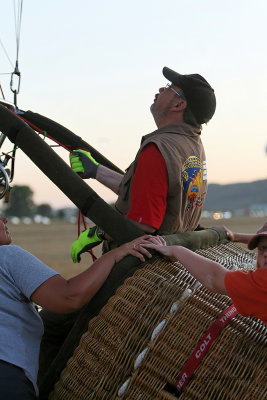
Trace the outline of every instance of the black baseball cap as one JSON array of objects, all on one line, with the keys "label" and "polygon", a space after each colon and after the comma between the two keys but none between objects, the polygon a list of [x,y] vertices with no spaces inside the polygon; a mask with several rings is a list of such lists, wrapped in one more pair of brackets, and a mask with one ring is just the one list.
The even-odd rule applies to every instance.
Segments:
[{"label": "black baseball cap", "polygon": [[167,67],[164,67],[162,72],[166,79],[170,81],[174,84],[178,86],[183,90],[188,106],[194,115],[196,119],[199,124],[207,123],[212,117],[215,111],[216,107],[216,99],[213,88],[210,85],[201,75],[197,74],[182,75]]}]

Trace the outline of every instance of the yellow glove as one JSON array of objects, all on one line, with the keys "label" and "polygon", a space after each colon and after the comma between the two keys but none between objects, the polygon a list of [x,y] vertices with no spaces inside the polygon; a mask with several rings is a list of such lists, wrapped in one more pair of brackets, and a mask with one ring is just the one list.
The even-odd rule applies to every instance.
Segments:
[{"label": "yellow glove", "polygon": [[85,252],[100,244],[103,241],[104,237],[104,232],[100,230],[101,229],[96,226],[92,226],[94,227],[89,228],[80,234],[79,237],[76,241],[72,243],[71,250],[71,256],[74,263],[79,262],[81,261],[80,255]]},{"label": "yellow glove", "polygon": [[75,172],[80,173],[83,179],[88,178],[95,178],[99,164],[91,155],[91,153],[84,150],[79,149],[74,151],[72,152],[74,153],[70,153],[70,163],[72,168]]}]

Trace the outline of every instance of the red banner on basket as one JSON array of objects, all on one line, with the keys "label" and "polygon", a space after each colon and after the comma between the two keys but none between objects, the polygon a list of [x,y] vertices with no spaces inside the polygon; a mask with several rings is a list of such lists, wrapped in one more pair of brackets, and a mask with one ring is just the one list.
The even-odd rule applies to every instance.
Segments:
[{"label": "red banner on basket", "polygon": [[174,385],[176,389],[180,390],[184,389],[195,370],[207,352],[213,342],[220,333],[221,331],[237,313],[236,307],[233,305],[231,305],[219,316],[203,336],[195,348],[192,354],[181,372],[175,381]]}]

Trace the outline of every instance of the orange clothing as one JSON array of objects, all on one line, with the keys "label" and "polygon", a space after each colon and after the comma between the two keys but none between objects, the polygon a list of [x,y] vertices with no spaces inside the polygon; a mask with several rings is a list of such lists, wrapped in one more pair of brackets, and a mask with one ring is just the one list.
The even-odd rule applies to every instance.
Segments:
[{"label": "orange clothing", "polygon": [[247,272],[239,270],[233,271],[228,271],[225,276],[225,285],[227,293],[231,298],[239,313],[245,316],[253,316],[262,320],[265,325],[267,325],[267,269],[260,268],[253,271],[249,271]]}]

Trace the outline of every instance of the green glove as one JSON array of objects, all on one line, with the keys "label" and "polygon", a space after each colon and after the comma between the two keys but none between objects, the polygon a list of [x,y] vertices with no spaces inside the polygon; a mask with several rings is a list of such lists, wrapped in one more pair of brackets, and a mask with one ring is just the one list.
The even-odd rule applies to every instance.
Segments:
[{"label": "green glove", "polygon": [[80,234],[78,239],[74,242],[72,243],[71,250],[71,256],[74,263],[79,262],[81,261],[80,255],[85,252],[100,244],[103,241],[104,237],[104,232],[100,230],[101,229],[96,226],[87,229]]},{"label": "green glove", "polygon": [[95,178],[99,164],[91,155],[91,153],[80,149],[77,149],[79,150],[76,150],[72,153],[70,153],[70,163],[72,168],[75,172],[83,174],[81,176],[83,179],[88,178]]}]

